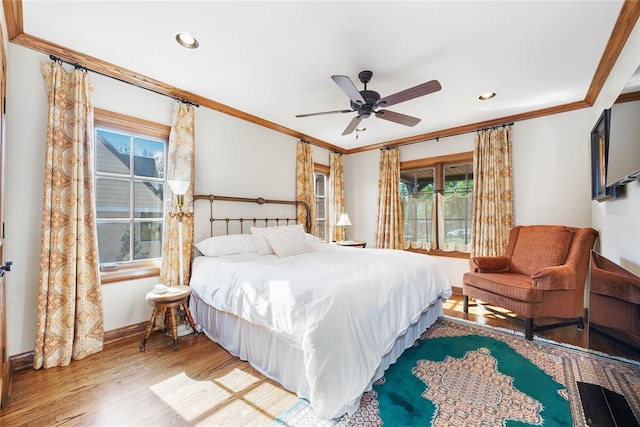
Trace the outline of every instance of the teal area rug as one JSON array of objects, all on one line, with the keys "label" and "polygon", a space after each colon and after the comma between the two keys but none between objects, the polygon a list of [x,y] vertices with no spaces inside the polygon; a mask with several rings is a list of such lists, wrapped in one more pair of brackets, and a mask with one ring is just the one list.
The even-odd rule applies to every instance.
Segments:
[{"label": "teal area rug", "polygon": [[579,349],[542,341],[525,341],[522,335],[475,325],[469,322],[446,319],[440,319],[385,372],[384,376],[374,384],[373,390],[366,392],[356,413],[327,421],[316,418],[308,402],[302,400],[276,419],[275,425],[295,427],[302,426],[411,426],[423,425],[447,426],[587,426],[576,382],[599,385],[624,395],[636,418],[640,420],[640,366]]}]

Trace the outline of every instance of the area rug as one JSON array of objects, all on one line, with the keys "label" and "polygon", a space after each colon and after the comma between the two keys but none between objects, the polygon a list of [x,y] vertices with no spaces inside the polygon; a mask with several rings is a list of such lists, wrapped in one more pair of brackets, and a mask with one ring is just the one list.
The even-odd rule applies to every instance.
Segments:
[{"label": "area rug", "polygon": [[424,425],[446,426],[588,426],[577,383],[595,384],[624,396],[635,418],[640,420],[640,365],[593,352],[542,340],[526,341],[521,334],[482,326],[449,318],[441,318],[420,337],[385,373],[363,397],[357,413],[326,421],[317,418],[308,402],[303,399],[276,419],[274,425],[293,427],[316,426],[408,426]]}]

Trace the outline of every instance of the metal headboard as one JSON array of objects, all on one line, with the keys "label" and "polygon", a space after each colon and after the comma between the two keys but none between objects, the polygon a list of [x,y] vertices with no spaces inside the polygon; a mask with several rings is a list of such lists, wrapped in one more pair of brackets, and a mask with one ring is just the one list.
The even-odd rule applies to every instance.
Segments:
[{"label": "metal headboard", "polygon": [[245,222],[253,226],[263,225],[268,226],[270,222],[276,225],[287,225],[298,222],[296,218],[260,218],[256,217],[250,218],[239,217],[235,218],[215,218],[214,215],[213,205],[214,201],[243,202],[255,203],[260,205],[267,204],[272,204],[289,205],[297,207],[302,206],[305,211],[305,222],[304,226],[306,231],[309,231],[311,227],[311,218],[309,205],[303,201],[271,200],[261,198],[251,198],[224,196],[212,195],[213,194],[202,195],[198,194],[193,197],[194,202],[201,200],[208,200],[210,207],[209,213],[210,229],[210,236],[214,236],[214,222],[226,222],[226,234],[229,234],[229,226],[230,222],[235,222],[239,223],[241,232],[243,231],[243,226]]}]

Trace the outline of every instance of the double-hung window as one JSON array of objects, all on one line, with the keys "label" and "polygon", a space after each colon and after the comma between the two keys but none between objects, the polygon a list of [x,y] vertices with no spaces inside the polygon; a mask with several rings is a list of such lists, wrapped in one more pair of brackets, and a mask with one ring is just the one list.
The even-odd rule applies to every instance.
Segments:
[{"label": "double-hung window", "polygon": [[317,237],[325,241],[327,240],[328,230],[328,220],[327,218],[329,210],[328,183],[329,185],[329,168],[323,165],[315,164],[314,167],[314,186],[315,200],[316,222]]},{"label": "double-hung window", "polygon": [[99,261],[102,267],[119,265],[125,263],[136,266],[136,262],[161,259],[162,251],[162,236],[164,213],[165,164],[167,140],[158,136],[148,135],[131,128],[125,128],[102,125],[96,121],[95,132],[95,195]]},{"label": "double-hung window", "polygon": [[402,201],[405,248],[452,254],[469,253],[472,228],[472,210],[473,172],[472,153],[462,153],[456,155],[405,162],[401,162],[400,189]]}]

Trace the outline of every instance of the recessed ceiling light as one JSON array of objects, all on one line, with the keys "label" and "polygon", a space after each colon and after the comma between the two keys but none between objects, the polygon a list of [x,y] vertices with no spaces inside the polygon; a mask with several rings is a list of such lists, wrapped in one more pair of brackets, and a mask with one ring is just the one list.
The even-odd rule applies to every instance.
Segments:
[{"label": "recessed ceiling light", "polygon": [[199,44],[198,40],[193,36],[189,33],[181,32],[182,33],[177,33],[175,36],[176,41],[181,45],[186,48],[190,49],[194,49],[198,48]]},{"label": "recessed ceiling light", "polygon": [[487,100],[492,98],[496,96],[496,93],[494,92],[488,92],[479,96],[479,99],[482,100]]}]

